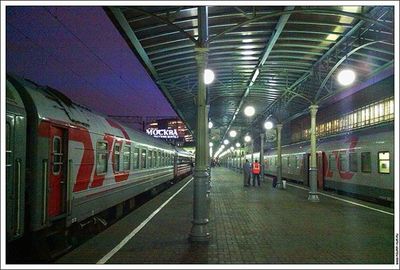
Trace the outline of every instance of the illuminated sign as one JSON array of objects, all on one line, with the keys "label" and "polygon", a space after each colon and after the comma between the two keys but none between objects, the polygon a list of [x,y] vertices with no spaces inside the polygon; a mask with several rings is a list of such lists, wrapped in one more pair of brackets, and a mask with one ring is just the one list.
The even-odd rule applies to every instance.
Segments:
[{"label": "illuminated sign", "polygon": [[156,138],[173,139],[177,139],[179,138],[178,133],[176,129],[164,129],[148,128],[146,131],[147,134]]}]

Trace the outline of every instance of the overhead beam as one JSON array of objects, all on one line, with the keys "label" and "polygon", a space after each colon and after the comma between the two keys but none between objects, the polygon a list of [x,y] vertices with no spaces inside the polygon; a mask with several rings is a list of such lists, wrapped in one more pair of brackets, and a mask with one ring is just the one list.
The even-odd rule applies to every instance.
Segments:
[{"label": "overhead beam", "polygon": [[[281,99],[287,94],[293,91],[313,74],[313,72],[327,57],[331,56],[334,51],[341,45],[345,42],[363,26],[367,22],[371,22],[371,18],[368,20],[361,20],[353,27],[347,31],[339,41],[338,41],[318,59],[318,61],[314,63],[312,67],[305,73],[294,83],[286,90],[282,94],[282,95],[269,105],[264,111],[261,115],[267,114],[277,102]],[[362,17],[366,17],[374,14],[381,7],[375,7],[370,10],[367,15],[362,15]],[[254,123],[258,121],[260,117],[258,117],[252,122]]]},{"label": "overhead beam", "polygon": [[[374,71],[363,83],[356,85],[347,90],[352,94],[357,92],[390,76],[394,74],[394,59],[383,66]],[[341,96],[342,90],[340,90],[332,94],[328,95],[323,98],[320,102],[321,106],[327,103],[336,102],[344,98],[349,95],[348,93]],[[302,111],[293,115],[287,119],[284,120],[283,124],[287,123],[299,117],[308,113],[309,109],[307,108]],[[338,95],[335,94],[340,94]]]},{"label": "overhead beam", "polygon": [[226,34],[241,27],[257,21],[269,18],[285,15],[295,14],[300,13],[309,14],[309,13],[321,15],[341,15],[350,17],[376,24],[390,31],[394,31],[392,27],[385,24],[376,19],[372,19],[366,16],[355,13],[342,11],[338,10],[331,10],[321,9],[309,8],[311,9],[288,10],[277,12],[273,12],[266,15],[260,15],[231,27],[214,36],[214,37],[210,39],[210,43],[220,38]]},{"label": "overhead beam", "polygon": [[155,18],[163,22],[179,31],[181,33],[189,39],[195,44],[197,44],[197,40],[183,29],[173,23],[169,20],[167,19],[152,13],[146,11],[137,7],[134,7],[134,9],[144,14]]},{"label": "overhead beam", "polygon": [[112,16],[114,20],[117,24],[118,28],[122,30],[122,34],[126,37],[126,39],[129,43],[130,47],[133,47],[145,65],[148,71],[150,71],[152,77],[154,81],[158,84],[164,95],[175,111],[178,115],[185,123],[187,127],[193,135],[193,130],[181,111],[179,110],[177,105],[168,90],[166,86],[161,82],[160,77],[150,59],[144,49],[139,40],[130,26],[122,12],[119,7],[109,7],[110,12],[111,12],[110,16]]},{"label": "overhead beam", "polygon": [[[259,59],[259,61],[256,67],[253,71],[247,86],[244,92],[237,108],[222,138],[223,140],[231,127],[237,115],[241,109],[246,99],[250,92],[250,90],[257,78],[263,66],[271,52],[278,39],[282,32],[284,27],[286,24],[291,14],[290,13],[281,16],[278,21],[272,34],[264,50]],[[290,11],[294,10],[294,7],[290,6],[285,8],[285,11]]]}]

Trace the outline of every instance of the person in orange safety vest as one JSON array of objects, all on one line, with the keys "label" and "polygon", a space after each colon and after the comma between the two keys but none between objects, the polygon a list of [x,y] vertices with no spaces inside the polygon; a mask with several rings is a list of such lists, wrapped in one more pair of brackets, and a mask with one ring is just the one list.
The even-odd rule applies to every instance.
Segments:
[{"label": "person in orange safety vest", "polygon": [[255,186],[255,181],[257,177],[257,183],[259,187],[260,185],[260,178],[261,166],[259,162],[257,161],[259,160],[254,160],[256,161],[252,163],[252,167],[253,181],[253,186]]}]

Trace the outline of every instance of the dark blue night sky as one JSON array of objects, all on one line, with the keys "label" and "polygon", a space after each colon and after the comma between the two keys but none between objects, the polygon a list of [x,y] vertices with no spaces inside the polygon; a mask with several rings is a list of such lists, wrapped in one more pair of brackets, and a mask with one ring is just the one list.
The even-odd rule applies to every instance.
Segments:
[{"label": "dark blue night sky", "polygon": [[18,75],[32,80],[40,85],[48,85],[63,92],[77,103],[87,106],[104,114],[150,116],[175,116],[175,113],[160,91],[134,54],[130,49],[101,7],[7,7],[6,14],[6,65],[7,73]]}]

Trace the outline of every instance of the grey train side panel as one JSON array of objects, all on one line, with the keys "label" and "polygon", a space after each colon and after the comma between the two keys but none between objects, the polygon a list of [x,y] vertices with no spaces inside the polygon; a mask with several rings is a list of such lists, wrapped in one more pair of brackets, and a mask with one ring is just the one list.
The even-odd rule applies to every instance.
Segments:
[{"label": "grey train side panel", "polygon": [[26,169],[25,163],[26,153],[25,149],[26,139],[26,112],[24,106],[20,97],[13,86],[7,81],[6,90],[6,97],[7,101],[6,106],[6,186],[6,222],[7,242],[18,238],[22,236],[24,232],[25,214],[24,210],[25,198],[25,173]]}]

